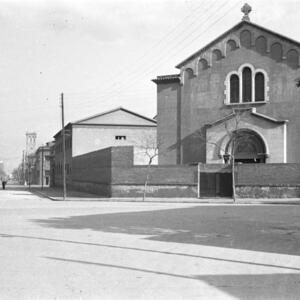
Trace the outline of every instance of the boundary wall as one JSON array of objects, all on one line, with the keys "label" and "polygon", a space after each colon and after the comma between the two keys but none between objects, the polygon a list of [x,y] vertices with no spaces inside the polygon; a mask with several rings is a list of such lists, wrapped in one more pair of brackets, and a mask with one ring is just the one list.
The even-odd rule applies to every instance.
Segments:
[{"label": "boundary wall", "polygon": [[238,164],[236,174],[236,190],[238,198],[300,198],[300,164],[286,163],[278,163],[274,164]]},{"label": "boundary wall", "polygon": [[149,175],[147,190],[147,196],[154,197],[184,197],[197,198],[197,166],[163,166],[153,165],[148,170],[148,166],[133,165],[133,146],[124,146],[122,147],[112,147],[78,156],[73,158],[72,183],[70,184],[72,188],[81,191],[94,193],[104,197],[139,197],[143,196],[145,180],[148,172]]},{"label": "boundary wall", "polygon": [[[142,197],[144,189],[144,185],[147,174],[149,175],[147,190],[147,196],[152,197],[176,197],[197,198],[198,194],[198,171],[197,164],[191,165],[153,165],[148,170],[148,166],[133,165],[134,157],[133,146],[123,146],[121,147],[112,147],[84,154],[73,158],[72,167],[72,177],[69,186],[73,189],[96,194],[103,197]],[[300,198],[300,164],[290,164],[236,164],[236,191],[239,198]],[[201,173],[199,177],[203,179],[209,173],[221,174],[222,173],[231,173],[231,167],[223,164],[200,164]],[[203,183],[200,186],[200,194],[205,195]],[[230,185],[229,181],[220,183],[221,185]],[[211,185],[210,180],[207,184]]]}]

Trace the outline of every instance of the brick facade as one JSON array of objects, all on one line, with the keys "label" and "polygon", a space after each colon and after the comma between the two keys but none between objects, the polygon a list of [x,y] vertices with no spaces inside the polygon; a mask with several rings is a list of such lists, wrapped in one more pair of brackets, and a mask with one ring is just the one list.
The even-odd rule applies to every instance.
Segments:
[{"label": "brick facade", "polygon": [[155,197],[197,197],[197,166],[151,166],[148,171],[148,166],[137,166],[133,165],[133,146],[126,146],[124,147],[112,147],[78,156],[73,159],[72,188],[88,192],[92,192],[104,197],[140,197],[143,195],[145,179],[149,171],[149,178],[147,192],[148,196]]},{"label": "brick facade", "polygon": [[[254,117],[248,124],[243,124],[242,128],[253,129],[261,135],[270,151],[266,163],[276,162],[299,163],[300,159],[300,114],[299,95],[300,91],[296,84],[300,77],[299,66],[299,59],[300,47],[299,43],[250,22],[242,21],[219,37],[211,43],[188,58],[177,66],[180,70],[180,74],[176,76],[159,76],[153,81],[157,84],[158,138],[165,141],[164,145],[159,147],[162,154],[159,158],[159,162],[163,164],[182,164],[195,162],[210,163],[220,163],[220,158],[213,159],[205,141],[207,125],[215,122],[231,114],[233,109],[255,109],[257,113],[266,116],[264,124]],[[242,70],[242,66],[247,66],[254,70],[262,70],[265,80],[265,99],[261,102],[252,102],[237,104],[228,103],[228,90],[227,86],[228,74]],[[196,136],[195,132],[201,132],[204,141]],[[221,139],[226,135],[223,123],[223,131]],[[276,126],[272,120],[279,121]]]}]

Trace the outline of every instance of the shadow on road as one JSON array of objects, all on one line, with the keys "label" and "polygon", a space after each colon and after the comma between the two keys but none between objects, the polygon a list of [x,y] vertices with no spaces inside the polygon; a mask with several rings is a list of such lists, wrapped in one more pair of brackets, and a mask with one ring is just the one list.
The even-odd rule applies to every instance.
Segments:
[{"label": "shadow on road", "polygon": [[60,229],[88,229],[105,232],[122,233],[138,235],[148,235],[148,239],[168,242],[187,243],[230,248],[298,255],[300,255],[300,225],[299,221],[300,207],[295,206],[196,206],[194,207],[152,211],[117,213],[74,216],[63,218],[40,219],[32,220],[42,226]]},{"label": "shadow on road", "polygon": [[300,273],[276,274],[255,274],[245,275],[241,274],[231,275],[226,274],[216,275],[209,275],[191,276],[179,274],[163,272],[155,270],[138,268],[134,267],[88,261],[68,259],[55,257],[43,257],[50,260],[60,261],[66,263],[73,263],[97,266],[102,268],[106,268],[122,270],[127,270],[173,277],[192,280],[197,280],[206,282],[208,284],[240,299],[287,299],[287,294],[289,299],[297,299],[300,291]]},{"label": "shadow on road", "polygon": [[212,286],[217,288],[239,299],[299,299],[300,289],[300,273],[289,273],[287,274],[236,274],[230,275],[226,274],[218,275],[212,275],[196,276],[197,279],[205,282]]},{"label": "shadow on road", "polygon": [[105,248],[120,249],[124,250],[144,252],[155,253],[174,256],[181,256],[185,257],[198,258],[208,260],[233,263],[245,265],[250,265],[254,266],[265,267],[295,271],[300,271],[300,268],[287,266],[276,264],[261,263],[250,261],[244,260],[230,259],[218,257],[210,256],[199,255],[170,251],[163,251],[151,249],[144,248],[115,245],[99,243],[84,242],[69,240],[47,238],[31,236],[19,235],[4,234],[0,234],[0,238],[15,238],[28,239],[39,240],[49,242],[54,242],[74,244],[80,245],[101,247]]}]

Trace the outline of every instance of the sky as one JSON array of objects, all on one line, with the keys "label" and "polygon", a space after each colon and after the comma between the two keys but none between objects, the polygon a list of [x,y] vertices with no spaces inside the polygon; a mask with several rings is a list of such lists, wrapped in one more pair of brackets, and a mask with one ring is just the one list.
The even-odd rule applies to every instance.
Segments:
[{"label": "sky", "polygon": [[[6,171],[9,172],[22,161],[22,152],[25,148],[25,132],[37,132],[37,147],[51,140],[61,127],[60,95],[64,92],[65,114],[65,123],[73,121],[121,106],[151,118],[156,115],[156,85],[150,80],[159,75],[179,73],[175,66],[179,63],[240,21],[243,15],[240,10],[245,1],[235,0],[73,0],[66,1],[46,0],[0,0],[0,123],[0,161],[4,161]],[[249,0],[252,10],[250,17],[251,21],[294,39],[300,41],[300,0]]]}]

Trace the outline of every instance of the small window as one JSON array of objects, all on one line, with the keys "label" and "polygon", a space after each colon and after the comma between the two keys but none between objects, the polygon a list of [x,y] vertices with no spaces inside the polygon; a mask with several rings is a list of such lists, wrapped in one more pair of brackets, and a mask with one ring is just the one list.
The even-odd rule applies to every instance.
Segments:
[{"label": "small window", "polygon": [[216,49],[214,51],[213,49],[212,56],[212,61],[214,62],[218,61],[222,59],[222,54],[220,50]]},{"label": "small window", "polygon": [[257,38],[255,42],[256,51],[261,54],[264,55],[266,54],[267,48],[267,41],[265,37],[263,36],[261,36]]},{"label": "small window", "polygon": [[295,69],[298,68],[299,64],[299,56],[298,51],[297,51],[293,49],[289,51],[288,50],[287,57],[287,64],[291,67]]},{"label": "small window", "polygon": [[230,76],[230,103],[239,103],[239,79],[238,75],[234,74]]},{"label": "small window", "polygon": [[206,59],[200,59],[198,65],[198,69],[199,71],[206,70],[208,67],[208,63]]},{"label": "small window", "polygon": [[247,48],[251,48],[251,32],[247,30],[245,30],[240,33],[240,37],[241,45]]},{"label": "small window", "polygon": [[261,101],[265,101],[265,82],[264,75],[260,72],[255,75],[255,101],[257,102]]},{"label": "small window", "polygon": [[233,40],[229,40],[226,45],[226,53],[232,52],[233,51],[237,49],[237,45],[235,41]]},{"label": "small window", "polygon": [[280,43],[274,43],[271,47],[271,58],[278,62],[281,62],[282,60],[283,51],[282,46]]},{"label": "small window", "polygon": [[126,140],[126,136],[115,136],[115,140]]},{"label": "small window", "polygon": [[242,77],[242,88],[243,88],[242,92],[243,98],[243,102],[251,102],[252,100],[252,72],[250,68],[249,67],[245,67],[243,70]]}]

